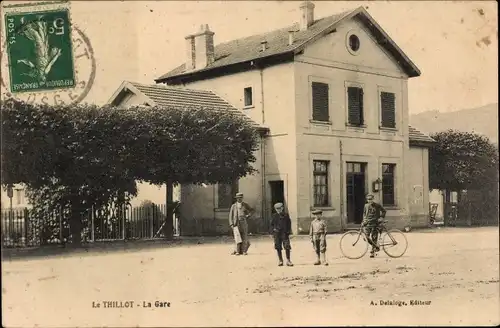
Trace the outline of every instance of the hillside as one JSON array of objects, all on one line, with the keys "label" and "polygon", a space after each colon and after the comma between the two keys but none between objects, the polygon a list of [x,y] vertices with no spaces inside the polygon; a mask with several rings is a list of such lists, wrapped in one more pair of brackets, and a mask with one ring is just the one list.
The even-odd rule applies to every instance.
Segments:
[{"label": "hillside", "polygon": [[414,126],[423,132],[429,133],[433,133],[451,129],[468,132],[473,132],[484,135],[490,139],[494,143],[498,143],[498,103],[483,106],[478,108],[458,110],[458,111],[442,113],[438,111],[429,111],[413,115],[410,115],[410,124]]}]

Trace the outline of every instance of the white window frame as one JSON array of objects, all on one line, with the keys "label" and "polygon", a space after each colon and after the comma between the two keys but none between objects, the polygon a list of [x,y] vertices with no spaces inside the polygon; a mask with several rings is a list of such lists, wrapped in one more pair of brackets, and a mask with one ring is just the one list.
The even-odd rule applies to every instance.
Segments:
[{"label": "white window frame", "polygon": [[379,169],[380,179],[383,180],[383,175],[382,164],[391,164],[395,165],[394,178],[394,203],[396,204],[391,205],[387,205],[383,204],[383,183],[380,192],[380,202],[383,207],[390,209],[395,209],[399,208],[400,204],[400,198],[399,200],[400,192],[400,184],[402,175],[401,166],[401,162],[399,158],[387,157],[380,157],[379,160]]},{"label": "white window frame", "polygon": [[[358,29],[352,29],[347,32],[345,41],[345,45],[348,51],[351,55],[355,56],[359,55],[362,47],[362,41],[360,35],[361,35],[361,31]],[[360,45],[359,44],[359,49],[356,51],[352,50],[350,46],[349,40],[351,35],[355,35],[358,37]]]},{"label": "white window frame", "polygon": [[[333,210],[334,192],[333,188],[334,186],[333,171],[336,166],[335,158],[334,154],[330,153],[309,153],[309,169],[310,185],[309,189],[310,205],[310,209],[314,209]],[[327,183],[328,187],[328,201],[327,205],[323,206],[316,206],[314,203],[314,161],[328,161]]]},{"label": "white window frame", "polygon": [[[243,109],[250,109],[255,107],[255,102],[254,87],[252,86],[245,86],[243,89]],[[249,105],[245,105],[245,99],[246,99],[245,95],[245,91],[246,89],[250,89],[251,91],[251,104]]]}]

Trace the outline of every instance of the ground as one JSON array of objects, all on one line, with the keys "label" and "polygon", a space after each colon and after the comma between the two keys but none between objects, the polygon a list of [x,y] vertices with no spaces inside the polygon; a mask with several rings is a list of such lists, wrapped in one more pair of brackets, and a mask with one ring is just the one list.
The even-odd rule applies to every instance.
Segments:
[{"label": "ground", "polygon": [[[231,244],[204,241],[200,244],[170,246],[130,251],[93,252],[15,260],[3,260],[2,265],[3,327],[122,326],[224,326],[373,325],[496,325],[500,324],[499,275],[499,228],[444,228],[407,233],[409,248],[404,257],[395,260],[382,253],[372,260],[367,256],[358,260],[342,258],[338,246],[340,235],[328,235],[328,258],[331,266],[313,266],[314,254],[307,237],[293,237],[292,242],[294,267],[278,267],[271,238],[255,236],[248,256],[230,256]],[[134,308],[103,308],[103,301],[134,302]],[[380,305],[380,301],[403,301],[408,305]],[[427,305],[409,305],[412,300],[431,303]],[[162,307],[155,307],[155,301],[170,302]]]}]

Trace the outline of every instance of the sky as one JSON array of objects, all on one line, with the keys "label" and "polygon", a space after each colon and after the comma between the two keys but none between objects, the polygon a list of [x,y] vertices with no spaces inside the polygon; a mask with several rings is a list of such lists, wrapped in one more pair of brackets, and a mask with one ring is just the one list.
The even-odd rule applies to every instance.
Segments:
[{"label": "sky", "polygon": [[[215,33],[215,44],[287,26],[299,20],[299,2],[293,1],[93,1],[71,1],[71,21],[88,36],[95,54],[96,64],[96,80],[85,101],[103,103],[107,101],[123,80],[151,83],[158,77],[184,62],[185,52],[185,36],[198,30],[200,24],[208,24]],[[430,110],[446,112],[478,107],[498,101],[498,55],[497,2],[421,1],[363,1],[315,1],[315,17],[319,18],[363,5],[373,17],[419,68],[423,72],[420,77],[409,79],[409,101],[410,115]]]}]

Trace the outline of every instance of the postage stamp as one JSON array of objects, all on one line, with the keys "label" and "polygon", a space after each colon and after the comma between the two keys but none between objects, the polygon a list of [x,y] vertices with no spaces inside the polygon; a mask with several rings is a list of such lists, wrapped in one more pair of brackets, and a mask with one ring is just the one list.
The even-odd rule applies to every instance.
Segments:
[{"label": "postage stamp", "polygon": [[3,90],[11,92],[6,95],[30,102],[40,102],[48,104],[77,103],[83,100],[89,92],[95,79],[96,64],[92,47],[88,38],[81,29],[71,22],[69,7],[55,8],[33,4],[4,13],[5,31],[2,53],[2,68],[1,85]]},{"label": "postage stamp", "polygon": [[10,89],[12,93],[27,91],[49,90],[63,88],[70,88],[75,86],[75,78],[73,56],[72,52],[71,27],[68,10],[58,10],[42,12],[7,14],[5,18],[7,38],[7,50],[9,62],[10,84]]}]

